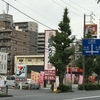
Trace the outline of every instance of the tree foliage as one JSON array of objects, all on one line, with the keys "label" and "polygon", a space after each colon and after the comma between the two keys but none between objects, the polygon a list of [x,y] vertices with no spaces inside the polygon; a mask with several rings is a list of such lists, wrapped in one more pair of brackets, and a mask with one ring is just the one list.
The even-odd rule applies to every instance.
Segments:
[{"label": "tree foliage", "polygon": [[60,82],[62,83],[63,82],[64,72],[66,71],[66,67],[69,63],[70,61],[70,57],[73,53],[73,49],[71,48],[71,44],[74,40],[74,38],[70,38],[71,33],[70,24],[70,20],[68,16],[68,10],[69,9],[65,8],[63,18],[59,24],[58,26],[59,26],[58,30],[60,31],[56,31],[56,35],[51,37],[52,42],[53,40],[52,44],[55,48],[56,50],[54,55],[50,57],[49,62],[52,63],[53,67],[54,65],[57,70],[60,78]]},{"label": "tree foliage", "polygon": [[97,0],[97,4],[98,2],[99,4],[100,0]]},{"label": "tree foliage", "polygon": [[98,82],[99,84],[100,72],[100,56],[97,56],[95,59],[95,67],[94,71],[97,75]]}]

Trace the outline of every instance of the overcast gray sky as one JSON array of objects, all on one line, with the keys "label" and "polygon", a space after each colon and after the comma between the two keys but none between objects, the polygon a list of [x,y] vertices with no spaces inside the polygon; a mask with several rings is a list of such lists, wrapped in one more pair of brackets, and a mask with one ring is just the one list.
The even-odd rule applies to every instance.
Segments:
[{"label": "overcast gray sky", "polygon": [[[83,38],[83,26],[84,14],[86,14],[87,15],[86,20],[87,21],[85,22],[90,21],[88,14],[89,16],[91,13],[92,12],[96,15],[92,17],[96,20],[93,20],[93,23],[98,24],[98,28],[99,27],[100,9],[100,4],[98,4],[97,5],[96,0],[4,0],[10,3],[9,4],[13,5],[15,7],[28,15],[38,21],[44,24],[53,29],[58,29],[58,25],[62,18],[62,16],[64,12],[64,8],[66,8],[66,6],[69,10],[69,14],[71,30],[72,30],[72,35],[76,35],[76,36],[79,40],[82,36]],[[14,22],[25,21],[32,21],[37,22],[33,20],[22,14],[13,8],[11,7],[9,7],[9,14],[13,15]],[[0,1],[0,13],[3,13],[4,10],[6,13],[6,4],[1,0]],[[49,28],[46,27],[38,23],[39,28],[39,32],[43,32]]]}]

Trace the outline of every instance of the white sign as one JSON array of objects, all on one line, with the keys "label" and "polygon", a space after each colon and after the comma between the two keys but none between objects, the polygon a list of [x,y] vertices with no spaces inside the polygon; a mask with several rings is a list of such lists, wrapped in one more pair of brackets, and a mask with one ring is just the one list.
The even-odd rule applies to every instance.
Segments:
[{"label": "white sign", "polygon": [[45,33],[45,63],[44,70],[55,70],[55,67],[49,62],[49,58],[53,55],[54,55],[55,51],[55,48],[52,46],[52,42],[51,37],[53,34],[55,36],[56,31],[54,30],[46,30]]},{"label": "white sign", "polygon": [[16,77],[26,77],[27,73],[27,66],[24,64],[18,64],[16,68]]},{"label": "white sign", "polygon": [[0,79],[0,87],[3,87],[4,85],[4,80]]}]

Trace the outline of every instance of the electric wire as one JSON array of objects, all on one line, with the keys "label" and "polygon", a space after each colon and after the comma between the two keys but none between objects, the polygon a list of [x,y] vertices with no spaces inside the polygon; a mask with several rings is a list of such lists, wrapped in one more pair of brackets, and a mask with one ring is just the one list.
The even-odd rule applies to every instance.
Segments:
[{"label": "electric wire", "polygon": [[[53,2],[60,6],[64,8],[62,5],[53,0],[52,0]],[[70,12],[71,12],[76,15],[82,18],[84,17],[82,16],[81,16],[70,10]]]},{"label": "electric wire", "polygon": [[34,12],[47,19],[50,21],[51,21],[56,24],[56,22],[43,15],[34,10],[21,2],[17,0],[14,0],[17,2],[21,4],[29,9]]},{"label": "electric wire", "polygon": [[76,8],[62,0],[61,1],[66,4],[75,9],[83,14],[84,14],[84,12]]},{"label": "electric wire", "polygon": [[1,0],[4,2],[19,12],[23,14],[29,18],[33,20],[42,25],[52,30],[54,30],[52,28],[46,25],[35,19],[23,12],[10,4],[4,0]]}]

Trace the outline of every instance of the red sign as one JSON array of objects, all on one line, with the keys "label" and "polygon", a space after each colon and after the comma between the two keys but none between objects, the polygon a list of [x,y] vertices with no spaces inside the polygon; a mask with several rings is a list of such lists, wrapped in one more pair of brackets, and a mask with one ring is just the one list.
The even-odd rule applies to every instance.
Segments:
[{"label": "red sign", "polygon": [[56,71],[54,70],[44,70],[44,80],[55,80],[56,78]]},{"label": "red sign", "polygon": [[84,71],[80,68],[76,67],[71,67],[73,68],[69,67],[67,68],[67,72],[72,72],[70,71],[75,72],[76,72],[79,73],[77,72],[81,73]]}]

